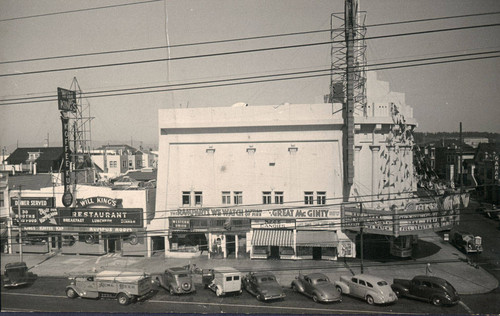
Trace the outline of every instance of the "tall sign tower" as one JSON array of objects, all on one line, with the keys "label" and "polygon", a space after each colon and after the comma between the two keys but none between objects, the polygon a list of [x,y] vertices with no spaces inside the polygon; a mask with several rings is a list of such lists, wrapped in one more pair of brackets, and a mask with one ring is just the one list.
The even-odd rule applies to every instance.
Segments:
[{"label": "tall sign tower", "polygon": [[64,157],[62,169],[63,176],[64,192],[62,201],[64,206],[68,207],[74,204],[74,196],[76,184],[82,181],[87,183],[95,181],[95,173],[90,155],[91,143],[91,122],[93,118],[90,115],[90,105],[87,100],[83,97],[83,93],[75,76],[69,90],[58,87],[58,108],[61,114]]},{"label": "tall sign tower", "polygon": [[354,148],[355,144],[354,139],[355,130],[354,121],[354,116],[366,116],[366,47],[365,36],[366,32],[365,21],[366,13],[358,10],[358,0],[345,0],[345,9],[343,13],[333,13],[331,16],[331,77],[330,92],[328,101],[332,103],[343,103],[343,117],[344,121],[343,136],[344,194],[343,194],[345,201],[349,201],[351,188],[354,182]]}]

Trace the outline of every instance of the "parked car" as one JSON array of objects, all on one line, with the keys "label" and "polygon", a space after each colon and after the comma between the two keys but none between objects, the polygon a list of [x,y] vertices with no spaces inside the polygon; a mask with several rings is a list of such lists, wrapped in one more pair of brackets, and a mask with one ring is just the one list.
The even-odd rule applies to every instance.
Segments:
[{"label": "parked car", "polygon": [[18,287],[32,284],[37,280],[37,275],[31,272],[29,272],[27,266],[25,262],[15,262],[13,263],[7,263],[5,266],[5,270],[3,278],[4,286],[5,288]]},{"label": "parked car", "polygon": [[218,297],[230,293],[242,293],[241,284],[241,273],[234,268],[230,267],[220,267],[218,268],[203,270],[202,281],[205,287],[210,289],[214,291]]},{"label": "parked car", "polygon": [[127,305],[131,302],[137,300],[142,300],[146,299],[154,294],[153,286],[150,275],[144,273],[132,271],[119,271],[105,270],[105,271],[70,277],[70,283],[66,288],[66,293],[67,297],[72,298],[80,297],[85,298],[107,298],[116,299],[120,305]]},{"label": "parked car", "polygon": [[393,291],[387,281],[384,280],[378,277],[366,274],[359,274],[352,276],[341,276],[339,281],[335,281],[335,285],[338,291],[343,294],[348,294],[363,299],[369,304],[386,304],[395,302],[397,300],[397,296]]},{"label": "parked car", "polygon": [[455,228],[450,231],[450,242],[458,248],[466,253],[481,253],[483,249],[482,246],[482,238],[479,236],[475,236],[469,232],[459,230]]},{"label": "parked car", "polygon": [[415,276],[412,280],[400,279],[395,279],[391,287],[398,297],[407,297],[430,302],[435,305],[452,305],[458,303],[460,298],[454,287],[447,281],[441,278],[433,276],[425,276]]},{"label": "parked car", "polygon": [[283,299],[286,297],[282,287],[278,282],[274,274],[267,272],[251,272],[242,278],[242,282],[243,288],[251,294],[255,296],[258,300],[265,301]]},{"label": "parked car", "polygon": [[292,281],[291,286],[294,291],[301,293],[312,298],[314,302],[341,302],[342,300],[341,294],[330,281],[328,277],[321,273],[313,273],[305,275],[300,274]]},{"label": "parked car", "polygon": [[157,282],[160,286],[168,290],[171,295],[180,294],[184,294],[196,292],[195,285],[193,279],[192,272],[184,267],[173,267],[165,270],[163,274],[157,275],[152,276]]}]

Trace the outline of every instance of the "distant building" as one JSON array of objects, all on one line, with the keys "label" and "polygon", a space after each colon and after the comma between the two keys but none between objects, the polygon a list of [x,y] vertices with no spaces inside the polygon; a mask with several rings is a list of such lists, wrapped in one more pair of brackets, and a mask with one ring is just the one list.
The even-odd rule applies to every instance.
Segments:
[{"label": "distant building", "polygon": [[484,143],[482,144],[489,143],[489,139],[485,137],[464,137],[464,143],[474,148],[477,148],[479,144]]},{"label": "distant building", "polygon": [[125,174],[130,170],[139,170],[143,168],[156,168],[157,158],[157,154],[137,149],[128,145],[105,145],[91,151],[91,155],[93,162],[102,170],[101,175],[109,179]]},{"label": "distant building", "polygon": [[29,147],[27,148],[18,148],[10,154],[6,161],[7,165],[12,165],[12,172],[31,173],[35,174],[40,173],[59,172],[63,159],[63,147]]},{"label": "distant building", "polygon": [[497,205],[500,204],[500,186],[499,167],[500,145],[496,143],[482,143],[478,146],[475,158],[476,169],[475,176],[478,182],[478,189],[477,187],[478,198],[482,201],[492,203]]}]

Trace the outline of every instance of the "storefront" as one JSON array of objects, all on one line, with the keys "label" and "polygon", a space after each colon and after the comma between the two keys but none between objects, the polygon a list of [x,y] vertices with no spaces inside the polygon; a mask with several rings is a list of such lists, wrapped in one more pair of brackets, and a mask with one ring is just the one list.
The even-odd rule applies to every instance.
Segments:
[{"label": "storefront", "polygon": [[13,252],[19,252],[21,241],[24,253],[46,253],[52,251],[59,251],[64,254],[83,254],[100,255],[110,253],[117,253],[130,256],[145,256],[147,252],[147,240],[145,230],[146,218],[144,208],[123,208],[124,199],[107,197],[98,195],[76,200],[76,207],[72,208],[55,207],[55,199],[51,197],[22,197],[19,209],[17,199],[12,199],[12,210],[14,214],[21,213],[14,220],[14,233],[15,239],[12,245]]},{"label": "storefront", "polygon": [[169,227],[166,257],[182,257],[186,258],[200,256],[206,251],[210,259],[225,258],[281,259],[299,259],[336,260],[339,254],[338,248],[341,243],[343,250],[341,254],[348,257],[355,256],[354,245],[350,238],[339,230],[340,226],[339,209],[298,209],[272,210],[238,209],[228,208],[222,209],[180,209],[171,213],[175,216],[169,217]]}]

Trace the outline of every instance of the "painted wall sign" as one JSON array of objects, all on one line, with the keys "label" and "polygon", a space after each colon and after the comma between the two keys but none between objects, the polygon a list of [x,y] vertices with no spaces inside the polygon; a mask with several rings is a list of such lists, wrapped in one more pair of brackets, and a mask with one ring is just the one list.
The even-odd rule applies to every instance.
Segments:
[{"label": "painted wall sign", "polygon": [[[24,207],[53,207],[54,205],[54,198],[52,197],[21,197],[21,206]],[[13,211],[17,212],[18,201],[20,201],[16,198],[11,198],[11,206],[17,208],[14,210],[13,208]]]},{"label": "painted wall sign", "polygon": [[23,226],[75,226],[90,227],[94,226],[101,227],[134,227],[139,228],[143,227],[143,210],[139,208],[113,209],[95,209],[73,208],[21,208],[21,225]]},{"label": "painted wall sign", "polygon": [[200,208],[198,209],[179,209],[170,212],[170,216],[187,216],[210,217],[242,217],[246,218],[250,217],[271,218],[340,218],[340,210],[332,209],[284,209],[272,210],[250,209],[213,208]]},{"label": "painted wall sign", "polygon": [[77,207],[82,207],[84,208],[96,206],[103,206],[117,208],[121,208],[123,207],[122,203],[122,199],[116,199],[107,197],[95,196],[97,197],[92,197],[81,199],[77,199],[76,202]]}]

